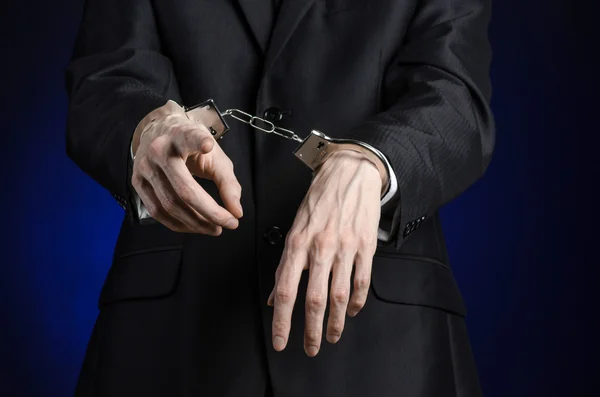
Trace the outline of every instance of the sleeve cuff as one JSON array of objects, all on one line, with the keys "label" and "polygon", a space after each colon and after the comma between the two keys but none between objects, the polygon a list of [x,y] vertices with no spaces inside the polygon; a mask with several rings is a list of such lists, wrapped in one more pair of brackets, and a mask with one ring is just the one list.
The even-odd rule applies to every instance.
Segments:
[{"label": "sleeve cuff", "polygon": [[[382,198],[380,204],[382,208],[386,203],[387,203],[394,197],[398,190],[398,181],[395,173],[391,166],[390,162],[384,154],[383,158],[386,164],[386,167],[389,171],[389,175],[390,183],[389,188],[385,195]],[[385,242],[389,242],[391,235],[391,230],[385,230],[380,227],[378,230],[378,240]]]}]

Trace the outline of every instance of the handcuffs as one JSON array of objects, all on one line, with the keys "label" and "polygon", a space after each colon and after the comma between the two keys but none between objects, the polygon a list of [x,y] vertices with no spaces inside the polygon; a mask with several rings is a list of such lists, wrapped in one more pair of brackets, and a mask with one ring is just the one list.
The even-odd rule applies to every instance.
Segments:
[{"label": "handcuffs", "polygon": [[[333,153],[344,150],[352,150],[363,154],[375,165],[381,174],[388,175],[387,182],[382,188],[381,197],[385,199],[386,194],[390,188],[390,177],[392,173],[391,166],[383,154],[377,149],[366,143],[350,139],[340,139],[332,138],[317,130],[312,130],[308,136],[303,139],[290,130],[279,127],[270,121],[250,114],[238,109],[229,109],[224,112],[220,112],[213,99],[209,99],[201,103],[190,107],[183,106],[186,116],[193,121],[201,123],[207,127],[216,141],[220,141],[230,129],[224,117],[229,117],[249,125],[253,128],[268,134],[272,134],[301,143],[293,152],[296,157],[313,171],[317,170]],[[153,221],[140,199],[136,197],[136,203],[139,221],[144,223]]]},{"label": "handcuffs", "polygon": [[[387,162],[384,155],[377,149],[363,142],[350,139],[338,139],[332,138],[317,130],[313,130],[306,138],[302,139],[292,131],[276,126],[272,122],[236,109],[229,109],[222,113],[218,109],[214,100],[210,99],[197,105],[190,107],[184,107],[187,117],[206,126],[217,141],[221,139],[229,131],[229,127],[224,117],[229,116],[248,125],[260,131],[296,141],[301,143],[293,152],[296,157],[315,172],[333,153],[343,150],[352,150],[364,154],[376,165],[380,173],[389,175],[390,171],[387,167]],[[389,177],[388,182],[386,186],[382,186],[382,197],[389,188]]]}]

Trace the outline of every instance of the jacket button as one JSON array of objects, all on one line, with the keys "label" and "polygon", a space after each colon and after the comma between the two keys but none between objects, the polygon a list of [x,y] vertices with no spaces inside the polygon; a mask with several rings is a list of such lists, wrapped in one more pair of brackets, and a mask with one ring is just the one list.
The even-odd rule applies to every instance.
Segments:
[{"label": "jacket button", "polygon": [[263,115],[264,119],[265,119],[270,122],[275,123],[282,120],[283,116],[283,113],[279,108],[275,107],[271,107],[267,109],[266,109]]},{"label": "jacket button", "polygon": [[273,245],[277,244],[281,239],[282,239],[283,235],[281,231],[278,227],[271,227],[264,235],[265,241],[270,244]]}]

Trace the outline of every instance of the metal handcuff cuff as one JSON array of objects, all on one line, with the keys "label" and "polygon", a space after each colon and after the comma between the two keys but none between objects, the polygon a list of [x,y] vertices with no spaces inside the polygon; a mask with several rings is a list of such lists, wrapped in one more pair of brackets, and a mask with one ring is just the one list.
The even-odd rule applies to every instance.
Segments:
[{"label": "metal handcuff cuff", "polygon": [[[183,107],[188,118],[202,123],[206,126],[217,141],[222,138],[229,129],[224,117],[229,116],[250,126],[257,130],[299,142],[301,143],[293,152],[295,156],[312,170],[316,171],[333,153],[343,150],[351,150],[362,153],[372,160],[378,159],[383,166],[379,165],[377,161],[372,161],[381,173],[385,173],[389,176],[391,171],[384,155],[377,149],[363,142],[347,139],[338,139],[332,138],[314,129],[306,138],[302,139],[292,131],[277,126],[272,122],[237,109],[229,109],[222,113],[218,109],[214,101],[210,99],[193,107]],[[386,186],[382,186],[382,197],[389,188],[389,177]]]},{"label": "metal handcuff cuff", "polygon": [[[229,109],[221,113],[213,100],[209,99],[199,104],[189,107],[182,106],[188,118],[196,122],[201,123],[207,127],[217,142],[230,130],[225,118],[227,116],[249,125],[253,128],[268,134],[272,134],[301,143],[292,153],[314,172],[335,152],[343,150],[352,150],[363,154],[374,163],[380,173],[388,174],[387,183],[382,188],[381,197],[385,196],[390,187],[391,167],[383,154],[375,148],[363,142],[350,139],[338,139],[332,138],[314,129],[306,138],[302,139],[292,131],[277,126],[272,122],[237,109]],[[148,221],[150,217],[140,200],[136,200],[140,219]]]}]

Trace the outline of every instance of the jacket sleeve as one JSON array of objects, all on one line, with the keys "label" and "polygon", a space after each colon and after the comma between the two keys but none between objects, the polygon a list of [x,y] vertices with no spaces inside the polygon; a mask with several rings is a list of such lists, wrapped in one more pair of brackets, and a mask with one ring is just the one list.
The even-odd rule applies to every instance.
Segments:
[{"label": "jacket sleeve", "polygon": [[491,52],[487,35],[490,12],[489,0],[423,0],[416,11],[401,48],[392,57],[384,76],[382,87],[383,111],[348,132],[348,137],[368,143],[382,151],[390,161],[398,180],[398,192],[383,209],[382,218],[388,215],[392,220],[390,231],[398,249],[409,234],[438,209],[464,191],[483,175],[491,159],[495,140],[494,122],[489,105],[491,94],[489,75]]},{"label": "jacket sleeve", "polygon": [[65,74],[69,103],[66,146],[68,156],[85,172],[111,193],[124,208],[130,195],[130,142],[137,123],[150,111],[165,104],[168,99],[181,100],[171,61],[161,53],[161,44],[150,0],[86,0],[84,12],[71,59]]}]

